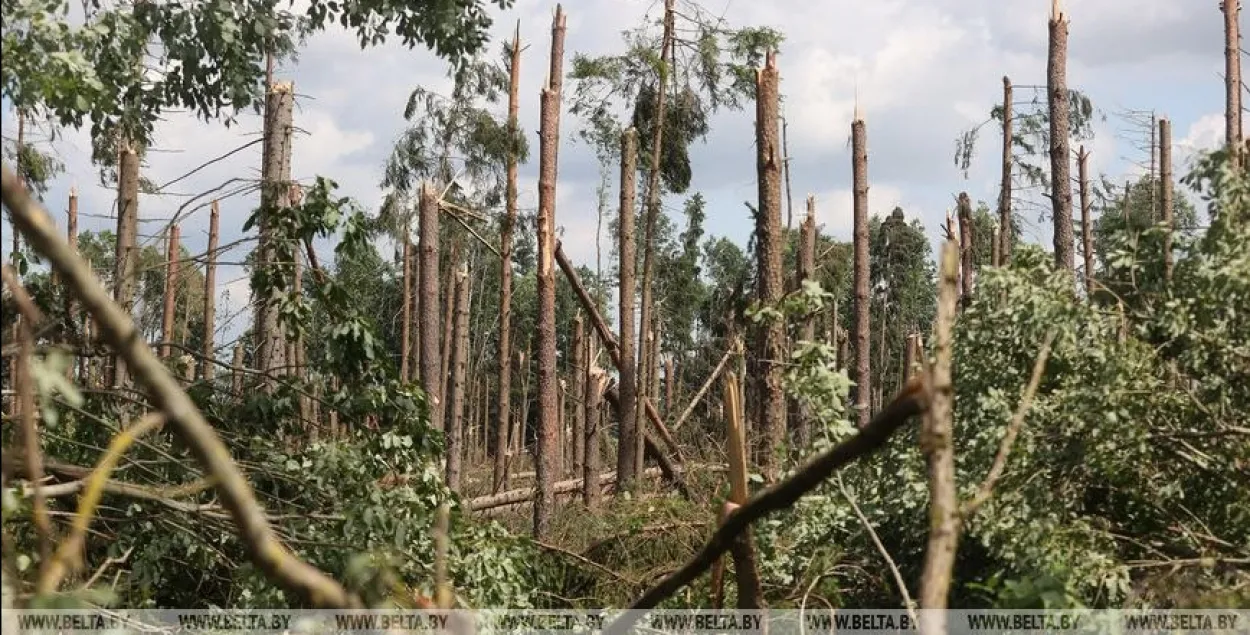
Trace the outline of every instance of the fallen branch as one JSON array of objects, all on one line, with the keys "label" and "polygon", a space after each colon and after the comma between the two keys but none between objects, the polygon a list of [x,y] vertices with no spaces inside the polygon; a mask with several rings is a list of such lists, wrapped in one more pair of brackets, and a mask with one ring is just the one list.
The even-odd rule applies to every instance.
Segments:
[{"label": "fallen branch", "polygon": [[185,392],[143,340],[131,317],[115,304],[87,262],[67,244],[45,211],[36,204],[7,167],[0,169],[0,196],[14,223],[36,251],[47,259],[70,293],[77,297],[99,327],[99,336],[117,351],[187,445],[208,474],[214,477],[218,494],[234,520],[249,555],[261,571],[284,588],[304,598],[314,607],[347,608],[358,606],[360,601],[327,575],[295,557],[278,541],[245,477],[232,460],[228,449]]},{"label": "fallen branch", "polygon": [[[676,488],[686,497],[690,497],[689,491],[680,475],[681,468],[674,464],[660,449],[654,437],[643,429],[644,445],[645,454],[656,461],[663,472],[665,479],[673,483]],[[610,388],[604,392],[604,397],[608,402],[610,407],[619,413],[619,395],[615,388]]]},{"label": "fallen branch", "polygon": [[[668,575],[634,602],[630,609],[648,609],[656,606],[708,570],[717,559],[729,550],[735,538],[754,522],[773,512],[788,508],[842,467],[881,448],[893,433],[900,428],[913,416],[924,412],[927,406],[924,399],[923,381],[915,377],[881,412],[854,436],[817,456],[788,478],[762,491],[730,515],[695,556],[678,570]],[[617,634],[627,633],[639,614],[630,610],[608,626],[605,632]]]},{"label": "fallen branch", "polygon": [[726,351],[717,365],[701,387],[692,398],[688,405],[671,427],[670,430],[675,431],[684,423],[723,371],[729,360],[741,349],[741,339],[735,339]]},{"label": "fallen branch", "polygon": [[535,540],[534,544],[543,549],[561,555],[585,565],[590,568],[605,573],[615,579],[625,583],[633,587],[639,586],[639,583],[613,570],[580,554],[540,541]]},{"label": "fallen branch", "polygon": [[1054,331],[1047,334],[1036,357],[1029,382],[1026,386],[1019,405],[1001,441],[999,449],[990,470],[973,498],[964,504],[960,515],[962,521],[967,521],[992,495],[993,489],[1005,469],[1008,457],[1022,427],[1025,417],[1038,390],[1054,337]]}]

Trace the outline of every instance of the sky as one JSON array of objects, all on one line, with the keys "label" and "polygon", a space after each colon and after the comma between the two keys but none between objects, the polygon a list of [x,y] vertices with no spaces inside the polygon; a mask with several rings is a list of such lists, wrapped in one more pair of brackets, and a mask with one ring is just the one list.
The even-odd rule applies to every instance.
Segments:
[{"label": "sky", "polygon": [[[851,231],[850,124],[857,104],[867,125],[871,215],[885,215],[896,206],[923,222],[934,245],[940,238],[940,224],[958,192],[966,190],[973,200],[995,201],[998,197],[1000,128],[984,126],[967,176],[954,165],[955,139],[961,132],[985,121],[993,105],[1001,100],[1003,75],[1018,85],[1045,84],[1048,0],[771,0],[707,0],[700,5],[732,26],[769,26],[786,35],[778,59],[788,137],[795,216],[799,218],[806,195],[815,195],[818,225],[836,238],[849,240]],[[1223,139],[1223,18],[1214,0],[1070,0],[1069,86],[1086,92],[1102,115],[1089,148],[1091,174],[1106,174],[1116,182],[1141,171],[1147,157],[1121,111],[1152,110],[1171,119],[1178,176],[1195,150],[1216,147]],[[308,186],[318,174],[331,178],[368,210],[376,210],[382,198],[381,171],[393,143],[406,126],[401,113],[416,85],[449,94],[445,63],[426,50],[393,44],[362,50],[352,33],[335,29],[310,38],[296,61],[278,67],[276,78],[294,81],[297,94],[292,176]],[[708,138],[692,147],[692,188],[708,199],[706,232],[745,244],[752,227],[745,201],[756,201],[753,106],[745,111],[716,114]],[[536,208],[538,99],[547,68],[553,1],[519,0],[507,12],[493,7],[491,55],[519,24],[523,44],[520,122],[534,150],[531,162],[521,167],[520,208]],[[261,119],[248,111],[230,129],[179,113],[167,115],[145,160],[143,175],[158,184],[167,183],[258,138]],[[569,258],[594,266],[599,170],[593,151],[574,135],[580,122],[563,113],[556,219]],[[62,225],[70,187],[80,192],[80,230],[115,229],[115,191],[100,186],[86,131],[68,131],[50,148],[67,167],[43,200]],[[663,0],[581,0],[567,3],[566,70],[574,53],[607,54],[623,51],[621,31],[660,16]],[[208,166],[159,195],[140,197],[140,241],[157,244],[161,229],[187,201],[232,179],[259,177],[260,148],[257,144]],[[247,282],[239,265],[219,268],[220,315],[238,316],[218,332],[219,345],[246,327]],[[221,200],[222,245],[244,237],[241,227],[258,200],[240,196]],[[192,206],[180,215],[182,239],[190,253],[201,253],[207,244],[208,208]],[[1032,209],[1024,214],[1026,239],[1050,245],[1049,227]],[[15,117],[5,103],[2,133],[9,144],[16,133]],[[239,263],[253,244],[247,242],[222,259]],[[664,206],[675,213],[683,199],[671,197]],[[610,238],[603,236],[603,254],[610,252]]]}]

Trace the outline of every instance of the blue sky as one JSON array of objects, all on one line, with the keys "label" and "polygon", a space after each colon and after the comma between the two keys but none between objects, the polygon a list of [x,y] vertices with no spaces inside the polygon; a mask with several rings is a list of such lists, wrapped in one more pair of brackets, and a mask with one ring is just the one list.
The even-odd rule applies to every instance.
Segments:
[{"label": "blue sky", "polygon": [[[966,189],[974,200],[996,200],[998,188],[997,127],[985,127],[967,180],[953,165],[954,138],[963,130],[984,120],[1001,95],[1001,77],[1008,74],[1017,85],[1045,83],[1048,0],[775,0],[771,2],[716,0],[702,5],[734,25],[766,25],[786,34],[779,60],[789,135],[796,217],[808,193],[817,197],[818,221],[827,232],[846,239],[851,234],[849,128],[856,99],[869,126],[870,213],[883,214],[900,204],[909,216],[921,218],[934,242],[955,193]],[[1069,82],[1109,115],[1090,145],[1092,170],[1122,181],[1146,157],[1119,138],[1129,127],[1113,114],[1125,109],[1154,110],[1172,119],[1178,167],[1196,150],[1222,141],[1222,16],[1213,0],[1070,0]],[[417,84],[448,93],[443,64],[426,51],[392,45],[361,51],[352,34],[335,31],[312,37],[296,62],[278,69],[279,79],[294,79],[298,96],[294,123],[304,131],[294,141],[293,174],[307,184],[318,174],[331,177],[367,208],[377,209],[382,164],[403,125],[402,112],[409,93]],[[751,228],[745,201],[755,201],[753,110],[717,114],[709,139],[693,148],[694,191],[708,199],[707,233],[728,236],[744,245]],[[261,121],[249,112],[230,130],[173,112],[158,129],[155,147],[146,158],[144,175],[160,184],[256,138]],[[593,263],[599,169],[592,152],[575,138],[576,120],[564,114],[557,213],[567,251],[575,261]],[[583,0],[567,3],[566,69],[573,53],[604,54],[622,50],[620,31],[662,11],[660,0]],[[545,73],[553,2],[519,0],[510,11],[495,11],[495,40],[509,37],[518,19],[523,40],[521,124],[536,147],[539,90]],[[115,193],[99,185],[85,132],[69,131],[52,148],[68,168],[44,199],[61,223],[70,186],[79,188],[82,230],[111,228]],[[141,235],[154,236],[188,197],[211,189],[232,178],[257,178],[260,158],[257,145],[180,182],[175,193],[141,198]],[[255,198],[239,197],[222,200],[222,244],[238,239]],[[245,310],[246,284],[238,267],[226,267],[217,275],[229,312]],[[205,249],[209,210],[204,207],[181,219],[183,241],[193,253]],[[536,207],[535,160],[521,169],[521,207]],[[3,131],[7,144],[15,134],[14,116],[5,104]],[[1049,245],[1049,230],[1044,222],[1031,227],[1031,238]],[[246,244],[225,258],[241,261]],[[665,208],[678,211],[682,200],[673,197]]]}]

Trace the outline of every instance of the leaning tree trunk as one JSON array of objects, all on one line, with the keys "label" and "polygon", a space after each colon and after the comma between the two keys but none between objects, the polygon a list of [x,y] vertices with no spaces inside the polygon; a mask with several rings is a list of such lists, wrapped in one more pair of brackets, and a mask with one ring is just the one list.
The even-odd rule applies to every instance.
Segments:
[{"label": "leaning tree trunk", "polygon": [[538,486],[533,511],[533,531],[535,538],[541,539],[546,536],[555,501],[553,485],[558,474],[559,456],[559,426],[556,330],[554,259],[555,241],[555,213],[563,50],[566,24],[562,7],[558,4],[552,25],[551,66],[546,86],[541,94],[539,189],[539,207],[536,219],[538,248],[537,287],[539,304],[537,321],[538,401],[539,409],[536,475]]},{"label": "leaning tree trunk", "polygon": [[[757,107],[756,134],[759,207],[756,220],[756,245],[758,256],[757,296],[763,306],[774,306],[783,296],[781,201],[781,167],[778,138],[779,81],[775,52],[769,51],[764,67],[757,72]],[[785,325],[783,320],[769,320],[757,326],[755,351],[757,374],[761,440],[757,459],[766,480],[775,481],[779,475],[778,453],[785,444],[786,410],[782,381],[785,340]]]},{"label": "leaning tree trunk", "polygon": [[1067,83],[1067,61],[1068,21],[1055,0],[1055,6],[1049,21],[1049,39],[1047,80],[1048,88],[1052,210],[1054,229],[1053,243],[1056,268],[1074,272],[1075,267],[1074,252],[1073,219],[1070,159],[1070,98]]},{"label": "leaning tree trunk", "polygon": [[1224,16],[1225,48],[1226,120],[1226,146],[1229,150],[1234,167],[1239,166],[1241,161],[1246,159],[1240,155],[1244,150],[1242,146],[1243,133],[1242,124],[1242,88],[1240,51],[1239,16],[1241,8],[1240,0],[1223,0],[1221,10]]},{"label": "leaning tree trunk", "polygon": [[497,493],[505,487],[507,459],[509,444],[508,436],[511,414],[511,365],[513,356],[511,335],[511,311],[513,231],[517,220],[518,158],[515,145],[519,132],[518,128],[520,65],[519,20],[511,46],[508,118],[509,148],[507,162],[505,215],[501,223],[500,238],[500,274],[498,364],[498,406],[495,427],[496,436],[493,469],[493,491]]},{"label": "leaning tree trunk", "polygon": [[1160,192],[1161,220],[1164,225],[1163,244],[1162,250],[1165,282],[1170,285],[1173,272],[1173,255],[1172,251],[1174,212],[1174,196],[1171,145],[1172,134],[1170,119],[1160,119],[1158,123],[1160,159]]},{"label": "leaning tree trunk", "polygon": [[617,466],[617,487],[619,491],[628,491],[633,485],[636,474],[637,437],[640,433],[637,416],[636,338],[634,313],[636,253],[635,246],[635,191],[637,139],[636,129],[630,128],[623,133],[621,139],[620,207],[618,221],[619,243],[619,307],[621,362],[620,367],[620,415]]},{"label": "leaning tree trunk", "polygon": [[871,372],[870,354],[869,257],[868,196],[866,130],[865,121],[857,113],[852,125],[853,177],[854,309],[853,324],[855,344],[855,397],[856,423],[859,428],[865,427],[870,420]]},{"label": "leaning tree trunk", "polygon": [[1009,265],[1013,237],[1014,237],[1012,212],[1013,134],[1013,95],[1012,84],[1008,76],[1003,76],[1003,125],[1001,179],[999,203],[999,257],[996,264],[1002,266]]},{"label": "leaning tree trunk", "polygon": [[[262,192],[258,267],[267,269],[275,266],[275,241],[279,239],[273,235],[273,215],[289,205],[290,160],[292,131],[293,83],[274,83],[268,94],[262,155],[264,185]],[[279,320],[279,292],[265,288],[256,300],[255,330],[257,342],[257,369],[265,374],[264,385],[267,391],[273,388],[272,375],[279,374],[287,364],[285,340]]]},{"label": "leaning tree trunk", "polygon": [[[118,174],[118,213],[114,281],[114,300],[127,315],[133,314],[136,288],[138,211],[139,169],[139,156],[128,140],[123,140],[123,148],[120,152]],[[128,370],[120,356],[113,356],[111,385],[122,388],[128,384]]]}]

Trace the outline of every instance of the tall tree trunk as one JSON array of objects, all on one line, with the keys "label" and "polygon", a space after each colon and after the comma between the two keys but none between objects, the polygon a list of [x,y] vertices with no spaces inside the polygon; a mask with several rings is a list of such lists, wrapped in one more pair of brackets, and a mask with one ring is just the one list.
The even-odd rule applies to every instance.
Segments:
[{"label": "tall tree trunk", "polygon": [[560,448],[558,444],[559,426],[556,330],[554,259],[555,241],[555,213],[563,54],[566,20],[561,6],[557,5],[553,21],[550,68],[546,86],[541,94],[539,191],[539,209],[536,217],[538,249],[537,279],[538,307],[537,329],[538,393],[539,412],[536,462],[537,494],[533,509],[533,532],[536,539],[546,537],[555,501],[553,485],[558,474]]},{"label": "tall tree trunk", "polygon": [[[643,266],[641,286],[640,335],[651,328],[653,308],[653,275],[656,225],[661,211],[661,166],[663,135],[667,114],[667,82],[673,71],[673,66],[670,62],[673,52],[675,12],[675,0],[665,0],[660,60],[669,71],[657,77],[656,115],[651,146],[650,163],[648,169],[647,197],[644,223]],[[642,346],[643,361],[637,380],[638,392],[643,400],[653,396],[650,390],[652,380],[649,375],[650,367],[645,358],[647,350],[645,342]],[[639,431],[644,429],[645,413],[635,408],[635,426]],[[642,459],[641,453],[635,448],[635,465],[641,465]],[[642,434],[638,434],[635,445],[640,446]]]},{"label": "tall tree trunk", "polygon": [[617,491],[630,491],[636,478],[637,438],[641,436],[637,417],[636,336],[634,306],[636,289],[635,284],[636,253],[635,248],[635,194],[637,135],[635,128],[630,128],[621,135],[620,204],[618,221],[619,259],[619,309],[621,357],[619,398],[620,404],[617,467]]},{"label": "tall tree trunk", "polygon": [[163,291],[163,306],[161,328],[161,338],[160,357],[168,362],[172,354],[172,347],[175,337],[175,328],[177,284],[180,252],[179,248],[180,228],[179,224],[173,224],[168,230],[166,261],[167,265]]},{"label": "tall tree trunk", "polygon": [[218,201],[214,200],[211,205],[209,235],[205,269],[203,311],[203,343],[201,371],[201,379],[210,383],[215,379],[215,370],[216,296],[215,292],[220,213]]},{"label": "tall tree trunk", "polygon": [[1243,132],[1242,125],[1242,89],[1240,49],[1239,16],[1241,8],[1240,0],[1223,0],[1221,10],[1224,16],[1225,50],[1226,121],[1226,146],[1230,152],[1234,166],[1238,166],[1246,158],[1240,155],[1245,151],[1242,147]]},{"label": "tall tree trunk", "polygon": [[[273,237],[272,216],[289,205],[290,158],[292,130],[293,83],[273,83],[268,93],[264,130],[262,178],[264,182],[262,194],[258,267],[269,268],[274,266],[276,236]],[[263,296],[256,299],[256,315],[255,330],[257,341],[257,369],[265,374],[264,385],[268,391],[273,388],[273,382],[268,376],[281,373],[287,364],[285,342],[278,316],[279,299],[275,293],[266,290]]]},{"label": "tall tree trunk", "polygon": [[439,212],[439,204],[436,190],[429,182],[421,184],[418,213],[419,217],[419,308],[421,312],[421,328],[419,332],[421,352],[419,361],[422,386],[429,404],[430,424],[433,429],[441,431],[444,409],[439,397],[441,393],[441,361],[438,335],[440,331],[439,294]]},{"label": "tall tree trunk", "polygon": [[1160,159],[1160,179],[1161,219],[1164,225],[1163,246],[1163,258],[1165,282],[1170,286],[1173,272],[1173,255],[1172,251],[1174,212],[1174,196],[1171,147],[1172,143],[1171,121],[1163,117],[1158,123]]},{"label": "tall tree trunk", "polygon": [[402,287],[401,294],[402,298],[401,321],[401,349],[400,378],[402,382],[407,382],[411,379],[410,368],[410,361],[412,329],[412,243],[409,236],[410,228],[406,223],[403,232],[402,259]]},{"label": "tall tree trunk", "polygon": [[851,127],[853,159],[853,200],[854,308],[853,325],[855,344],[855,405],[857,427],[864,428],[870,420],[871,372],[870,354],[869,255],[867,154],[865,121],[857,113]]},{"label": "tall tree trunk", "polygon": [[464,265],[456,272],[455,289],[454,347],[453,352],[454,373],[449,397],[451,412],[447,427],[446,442],[446,482],[453,491],[459,492],[463,451],[464,423],[464,413],[466,402],[466,387],[469,345],[470,287],[468,267]]},{"label": "tall tree trunk", "polygon": [[[456,280],[455,276],[461,263],[460,240],[453,239],[447,263],[444,281],[442,285],[443,300],[441,306],[443,311],[441,324],[442,328],[440,355],[440,377],[445,378],[451,377],[451,353],[454,343],[454,323]],[[444,431],[446,431],[447,416],[450,411],[450,400],[448,394],[450,387],[449,383],[444,379],[440,383],[439,403],[443,404],[444,414]]]},{"label": "tall tree trunk", "polygon": [[242,343],[236,343],[233,350],[232,361],[231,387],[233,396],[237,399],[242,399],[243,391],[244,349]]},{"label": "tall tree trunk", "polygon": [[[583,487],[583,500],[588,509],[596,509],[600,497],[599,474],[600,466],[599,435],[601,406],[605,380],[605,372],[591,361],[589,366],[584,388],[585,412],[586,416],[585,435],[582,441],[585,460],[582,467]],[[589,338],[589,346],[593,349],[593,338]]]},{"label": "tall tree trunk", "polygon": [[[71,249],[78,254],[78,195],[76,187],[71,187],[68,198],[67,217],[67,240]],[[63,288],[65,299],[65,308],[67,319],[73,322],[78,322],[73,295]],[[87,385],[86,356],[79,356],[77,361],[79,380],[82,385]],[[82,334],[82,345],[86,347],[91,340],[88,336],[90,317],[84,317],[81,322]],[[73,379],[74,370],[72,366],[67,372],[67,378]]]},{"label": "tall tree trunk", "polygon": [[1009,77],[1003,76],[1003,126],[1001,180],[999,203],[999,266],[1009,265],[1013,235],[1012,192],[1013,182],[1013,88]]},{"label": "tall tree trunk", "polygon": [[786,232],[787,238],[793,226],[793,213],[791,179],[791,157],[788,151],[788,122],[783,113],[781,116],[781,139],[783,159],[782,163],[784,174],[786,205]]},{"label": "tall tree trunk", "polygon": [[584,385],[587,371],[586,345],[583,321],[579,313],[575,318],[572,345],[572,358],[569,373],[572,379],[571,393],[572,397],[571,402],[573,407],[571,438],[567,444],[572,446],[573,477],[581,473],[584,462],[584,427],[586,423],[586,406]]},{"label": "tall tree trunk", "polygon": [[956,281],[957,255],[955,246],[948,241],[943,247],[939,268],[938,302],[935,322],[934,361],[927,380],[929,408],[925,415],[922,431],[922,445],[928,464],[930,497],[929,514],[929,536],[921,583],[920,604],[922,609],[939,609],[926,612],[921,625],[922,633],[946,634],[946,610],[955,560],[959,529],[958,493],[956,489],[953,432],[953,391],[951,373],[952,332],[956,313]]},{"label": "tall tree trunk", "polygon": [[966,307],[971,304],[973,296],[975,270],[974,266],[975,244],[975,228],[972,217],[972,206],[970,198],[966,192],[961,192],[958,197],[958,217],[960,228],[960,243],[961,293],[962,306]]},{"label": "tall tree trunk", "polygon": [[518,126],[520,67],[519,20],[511,46],[508,120],[508,128],[510,143],[507,161],[506,208],[500,231],[500,278],[498,362],[498,404],[493,479],[493,490],[496,494],[506,486],[506,461],[509,444],[508,437],[511,415],[511,365],[513,357],[511,335],[511,316],[513,232],[517,219],[518,159],[514,142],[519,133]]},{"label": "tall tree trunk", "polygon": [[1054,227],[1053,245],[1056,268],[1071,272],[1075,271],[1070,156],[1070,98],[1067,83],[1067,50],[1069,22],[1058,6],[1060,0],[1053,0],[1052,14],[1049,21],[1049,39],[1047,80],[1048,88],[1052,211]]},{"label": "tall tree trunk", "polygon": [[[138,211],[139,170],[140,166],[138,154],[128,140],[123,140],[123,146],[119,157],[118,180],[118,213],[114,284],[114,299],[126,314],[133,314],[136,289]],[[121,357],[114,355],[112,365],[111,386],[123,387],[129,384],[129,373]]]},{"label": "tall tree trunk", "polygon": [[1092,298],[1094,290],[1094,282],[1092,228],[1090,186],[1088,174],[1088,164],[1089,154],[1083,145],[1078,148],[1078,173],[1082,234],[1082,248],[1086,298]]},{"label": "tall tree trunk", "polygon": [[[757,297],[763,306],[771,306],[778,302],[784,293],[782,266],[781,187],[781,167],[778,133],[779,83],[775,51],[767,54],[764,67],[756,74],[757,98],[756,138],[759,207],[756,222],[756,246],[758,257]],[[780,320],[771,320],[757,326],[755,353],[759,370],[757,374],[761,438],[757,458],[766,481],[775,481],[779,475],[778,453],[785,443],[785,401],[782,384],[785,338],[785,323]]]},{"label": "tall tree trunk", "polygon": [[[801,291],[806,280],[815,280],[815,248],[816,244],[815,197],[810,195],[806,199],[806,215],[800,227],[800,239],[798,253],[798,266],[796,278],[796,289]],[[796,443],[801,451],[805,451],[810,442],[810,424],[809,413],[797,401],[792,404],[792,425]],[[799,329],[799,341],[815,341],[817,314],[811,313],[804,316]]]}]

